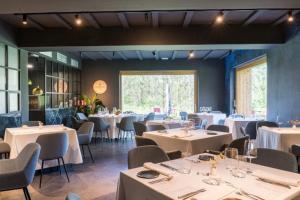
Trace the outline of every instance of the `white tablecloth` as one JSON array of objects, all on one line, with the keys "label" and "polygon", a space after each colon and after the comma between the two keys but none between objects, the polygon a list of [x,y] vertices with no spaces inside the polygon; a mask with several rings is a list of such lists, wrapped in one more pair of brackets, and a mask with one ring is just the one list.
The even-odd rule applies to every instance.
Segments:
[{"label": "white tablecloth", "polygon": [[140,114],[123,114],[117,115],[111,114],[105,115],[91,114],[93,115],[89,115],[89,117],[99,117],[106,121],[109,125],[110,123],[109,136],[113,139],[118,138],[118,128],[116,127],[116,123],[120,123],[120,122],[123,117],[130,116],[135,116],[137,121],[143,121],[144,119],[144,115]]},{"label": "white tablecloth", "polygon": [[146,125],[148,126],[149,125],[161,125],[165,127],[166,129],[170,129],[179,128],[183,126],[185,124],[191,123],[189,121],[177,120],[149,120],[151,121],[147,121]]},{"label": "white tablecloth", "polygon": [[205,119],[208,121],[208,125],[207,123],[208,126],[214,124],[219,124],[220,119],[221,120],[225,120],[226,118],[226,114],[224,113],[208,113],[202,112],[204,113],[196,113],[202,120]]},{"label": "white tablecloth", "polygon": [[220,150],[223,144],[228,144],[232,141],[232,137],[230,133],[218,132],[213,132],[218,134],[216,135],[208,135],[207,132],[211,132],[213,131],[199,130],[194,130],[186,135],[185,131],[181,129],[169,129],[166,133],[162,133],[158,131],[146,132],[142,133],[144,137],[149,138],[155,141],[160,147],[166,151],[179,150],[187,155],[197,154],[202,153],[206,150]]},{"label": "white tablecloth", "polygon": [[[205,189],[206,191],[192,197],[199,200],[219,200],[227,198],[237,198],[243,200],[250,200],[250,199],[236,194],[237,190],[234,187],[243,189],[245,191],[259,196],[267,200],[300,200],[300,186],[288,188],[259,181],[255,177],[248,173],[245,178],[237,178],[233,177],[230,171],[226,167],[228,164],[229,160],[223,160],[219,161],[216,171],[216,177],[221,181],[220,185],[208,185],[202,181],[209,178],[205,174],[209,172],[210,167],[208,162],[193,163],[189,160],[185,159],[180,159],[178,160],[169,161],[165,163],[179,169],[189,161],[192,169],[191,174],[183,174],[169,170],[166,167],[165,169],[174,176],[170,181],[164,181],[159,183],[149,184],[150,180],[137,177],[137,173],[146,169],[142,167],[133,169],[127,171],[121,172],[117,194],[117,200],[165,200],[178,199],[178,196],[200,189]],[[300,175],[289,172],[242,162],[241,167],[250,167],[252,170],[270,174],[275,174],[282,177],[287,178],[287,177],[297,181],[300,180]],[[226,184],[225,181],[230,182],[233,186]],[[157,179],[164,177],[161,174]],[[190,159],[195,159],[196,157]]]},{"label": "white tablecloth", "polygon": [[256,146],[262,148],[267,148],[280,150],[288,152],[293,144],[300,144],[300,128],[276,128],[262,127],[258,129],[258,131],[256,141]]},{"label": "white tablecloth", "polygon": [[248,122],[253,121],[257,121],[257,119],[251,118],[226,118],[225,121],[225,125],[229,127],[229,132],[233,134],[232,135],[233,139],[235,139],[239,138],[243,136],[240,129],[241,127],[245,127],[246,126]]},{"label": "white tablecloth", "polygon": [[[18,155],[27,144],[36,142],[37,136],[45,134],[51,134],[60,132],[64,132],[68,134],[69,141],[69,145],[68,150],[64,158],[65,163],[79,164],[83,162],[80,150],[76,131],[73,129],[58,125],[52,125],[48,126],[38,127],[14,128],[7,128],[5,131],[4,141],[8,143],[11,147],[10,158],[16,158]],[[53,161],[45,161],[45,168],[53,166],[57,166],[57,160]],[[37,164],[37,169],[40,169],[40,160],[38,166]]]}]

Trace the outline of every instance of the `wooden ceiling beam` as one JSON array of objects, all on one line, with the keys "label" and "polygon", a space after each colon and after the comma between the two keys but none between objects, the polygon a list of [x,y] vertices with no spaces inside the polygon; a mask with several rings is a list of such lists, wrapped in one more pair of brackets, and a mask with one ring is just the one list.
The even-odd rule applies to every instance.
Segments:
[{"label": "wooden ceiling beam", "polygon": [[124,28],[129,28],[129,24],[125,14],[123,13],[118,13],[117,15],[120,22]]},{"label": "wooden ceiling beam", "polygon": [[183,23],[183,27],[188,27],[192,20],[194,13],[193,11],[187,11],[185,14],[184,20]]},{"label": "wooden ceiling beam", "polygon": [[93,14],[91,13],[85,13],[87,14],[82,14],[83,17],[87,20],[89,24],[93,26],[93,27],[97,29],[101,29],[101,25],[100,24]]},{"label": "wooden ceiling beam", "polygon": [[71,30],[72,29],[73,29],[72,25],[65,19],[59,14],[51,14],[51,17],[55,19],[60,23],[66,28]]},{"label": "wooden ceiling beam", "polygon": [[242,26],[246,26],[250,24],[256,20],[260,15],[261,17],[261,14],[265,11],[261,10],[256,10],[252,12],[243,23]]}]

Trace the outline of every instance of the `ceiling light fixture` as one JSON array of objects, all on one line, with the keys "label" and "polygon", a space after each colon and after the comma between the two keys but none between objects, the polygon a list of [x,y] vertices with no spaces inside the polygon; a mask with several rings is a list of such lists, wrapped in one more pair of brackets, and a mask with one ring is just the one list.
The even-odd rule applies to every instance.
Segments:
[{"label": "ceiling light fixture", "polygon": [[190,51],[189,54],[189,58],[193,58],[195,56],[194,51]]},{"label": "ceiling light fixture", "polygon": [[80,16],[77,14],[75,16],[75,22],[77,25],[81,25],[82,24],[82,20]]},{"label": "ceiling light fixture", "polygon": [[216,23],[219,24],[223,23],[224,21],[224,15],[223,11],[220,11],[217,16],[216,19]]},{"label": "ceiling light fixture", "polygon": [[27,67],[28,69],[32,69],[34,67],[33,64],[29,63],[28,62]]},{"label": "ceiling light fixture", "polygon": [[27,23],[27,15],[23,14],[22,19],[22,23],[23,25],[27,25],[28,21]]},{"label": "ceiling light fixture", "polygon": [[289,11],[287,21],[290,23],[292,23],[294,20],[295,19],[292,13],[292,11]]}]

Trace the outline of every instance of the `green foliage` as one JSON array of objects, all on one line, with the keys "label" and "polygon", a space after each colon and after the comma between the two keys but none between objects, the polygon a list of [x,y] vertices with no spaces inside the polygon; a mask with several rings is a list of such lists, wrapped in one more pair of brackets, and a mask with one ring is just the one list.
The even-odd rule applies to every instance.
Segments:
[{"label": "green foliage", "polygon": [[193,112],[194,110],[194,75],[122,75],[122,107],[123,111],[134,111],[138,113],[144,113],[153,112],[153,107],[159,107],[163,113],[167,111],[166,108],[168,108],[168,100],[167,88],[169,85],[170,91],[170,97],[172,113],[178,113],[184,110],[184,111]]}]

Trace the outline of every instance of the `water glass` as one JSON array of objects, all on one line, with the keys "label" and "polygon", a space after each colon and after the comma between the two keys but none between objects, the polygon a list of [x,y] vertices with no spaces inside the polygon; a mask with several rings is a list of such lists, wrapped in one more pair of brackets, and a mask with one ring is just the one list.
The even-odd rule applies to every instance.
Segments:
[{"label": "water glass", "polygon": [[234,160],[237,159],[238,155],[238,149],[234,148],[225,148],[224,155],[227,160],[228,163],[226,167],[227,169],[232,170],[234,167]]},{"label": "water glass", "polygon": [[181,160],[180,167],[178,170],[179,173],[186,174],[190,174],[191,172],[192,166],[192,162],[188,160],[183,160],[185,159]]}]

